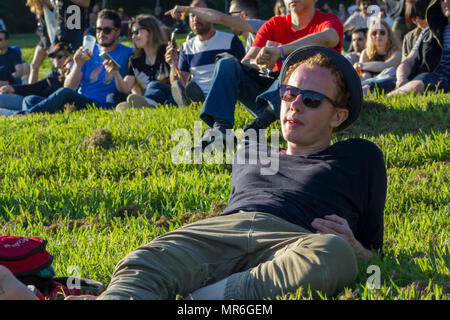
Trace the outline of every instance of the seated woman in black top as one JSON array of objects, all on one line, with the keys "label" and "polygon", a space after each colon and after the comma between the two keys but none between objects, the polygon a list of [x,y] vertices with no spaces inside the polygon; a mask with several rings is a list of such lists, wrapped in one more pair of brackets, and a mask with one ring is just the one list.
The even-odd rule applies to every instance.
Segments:
[{"label": "seated woman in black top", "polygon": [[[123,78],[115,71],[115,77],[116,85],[120,93],[114,96],[115,103],[126,100],[126,102],[119,103],[116,109],[119,111],[129,108],[149,107],[159,104],[174,104],[170,90],[169,83],[170,67],[165,61],[164,57],[167,39],[156,19],[150,15],[139,15],[132,19],[129,25],[130,34],[135,46],[135,52],[130,58],[127,75]],[[114,72],[111,66],[107,66],[108,71]]]},{"label": "seated woman in black top", "polygon": [[[226,209],[220,216],[195,222],[165,234],[130,253],[117,265],[108,288],[99,299],[174,299],[177,294],[184,296],[191,294],[194,299],[233,299],[246,300],[272,298],[302,288],[315,293],[317,289],[328,296],[336,294],[346,286],[352,286],[358,272],[356,258],[367,259],[373,255],[372,250],[381,250],[383,238],[383,213],[386,194],[386,172],[382,153],[373,143],[362,139],[351,139],[330,145],[333,132],[345,128],[357,119],[362,105],[362,92],[358,75],[346,58],[333,50],[323,47],[306,47],[293,52],[286,60],[280,75],[281,84],[280,95],[282,99],[280,118],[283,136],[287,142],[287,149],[284,153],[275,148],[254,144],[240,149],[235,157],[230,198]],[[265,170],[265,161],[246,162],[242,159],[258,159],[251,155],[256,151],[258,155],[265,150],[266,159],[279,164],[273,171]]]}]

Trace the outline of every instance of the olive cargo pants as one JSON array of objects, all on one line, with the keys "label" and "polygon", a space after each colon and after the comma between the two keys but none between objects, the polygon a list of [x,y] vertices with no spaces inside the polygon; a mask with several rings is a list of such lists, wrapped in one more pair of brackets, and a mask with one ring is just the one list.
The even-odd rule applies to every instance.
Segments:
[{"label": "olive cargo pants", "polygon": [[173,299],[179,294],[186,297],[195,290],[228,277],[225,292],[225,299],[239,299],[244,300],[270,298],[296,291],[300,286],[306,290],[309,285],[312,291],[319,290],[329,297],[353,283],[357,274],[357,263],[353,249],[345,240],[333,235],[315,234],[270,214],[257,212],[241,212],[233,214],[215,217],[190,224],[156,238],[148,244],[138,248],[118,263],[108,288],[99,298],[104,299]]}]

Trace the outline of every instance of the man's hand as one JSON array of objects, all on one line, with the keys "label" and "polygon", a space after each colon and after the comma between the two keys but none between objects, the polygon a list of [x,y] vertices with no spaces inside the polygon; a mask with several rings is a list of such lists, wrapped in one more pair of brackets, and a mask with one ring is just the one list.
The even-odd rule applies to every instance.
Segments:
[{"label": "man's hand", "polygon": [[14,94],[15,90],[14,89],[11,85],[5,85],[1,87],[0,88],[0,94]]},{"label": "man's hand", "polygon": [[336,215],[326,215],[323,220],[319,218],[314,219],[310,225],[320,233],[329,234],[333,234],[338,236],[342,238],[348,242],[354,250],[357,257],[364,259],[370,259],[372,255],[372,252],[364,248],[360,242],[355,238],[353,233],[348,224],[347,220],[343,218]]},{"label": "man's hand", "polygon": [[0,300],[38,300],[37,296],[32,293],[26,286],[15,277],[9,269],[1,265],[0,266]]},{"label": "man's hand", "polygon": [[117,69],[113,61],[104,61],[103,64],[107,73],[115,76],[120,73],[118,67]]},{"label": "man's hand", "polygon": [[86,61],[89,60],[93,53],[86,50],[82,47],[80,47],[75,53],[73,57],[73,59],[76,65],[79,67],[83,66]]},{"label": "man's hand", "polygon": [[263,47],[259,52],[255,60],[256,64],[261,67],[259,68],[262,69],[268,69],[270,70],[274,68],[276,63],[281,56],[281,51],[279,47]]},{"label": "man's hand", "polygon": [[175,66],[178,66],[178,60],[179,54],[176,46],[175,46],[171,43],[170,42],[167,46],[165,56],[165,61],[170,65],[172,65],[172,61],[174,62]]},{"label": "man's hand", "polygon": [[170,15],[173,19],[178,20],[180,20],[186,8],[186,6],[184,6],[176,5],[174,8],[166,12],[165,11],[165,15]]}]

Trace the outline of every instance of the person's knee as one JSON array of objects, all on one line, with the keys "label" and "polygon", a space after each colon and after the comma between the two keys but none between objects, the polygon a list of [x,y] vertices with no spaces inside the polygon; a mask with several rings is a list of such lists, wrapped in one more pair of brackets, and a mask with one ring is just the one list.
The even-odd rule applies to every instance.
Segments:
[{"label": "person's knee", "polygon": [[335,277],[339,277],[345,285],[352,283],[356,278],[358,272],[358,268],[356,256],[354,250],[347,241],[340,237],[335,235],[327,234],[321,236],[325,237],[325,246],[324,248],[327,253],[326,256],[327,264],[333,267],[330,268],[331,274],[328,276]]},{"label": "person's knee", "polygon": [[240,67],[239,61],[235,58],[229,57],[225,58],[223,58],[219,60],[216,64],[216,68],[219,70],[226,71],[231,71],[235,70]]}]

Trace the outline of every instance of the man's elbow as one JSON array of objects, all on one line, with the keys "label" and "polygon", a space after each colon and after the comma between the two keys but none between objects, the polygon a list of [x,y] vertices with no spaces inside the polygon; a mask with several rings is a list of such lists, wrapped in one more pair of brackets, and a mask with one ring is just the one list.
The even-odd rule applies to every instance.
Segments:
[{"label": "man's elbow", "polygon": [[329,48],[333,48],[337,46],[339,44],[340,40],[340,38],[336,30],[334,29],[328,29],[324,32],[323,45]]}]

